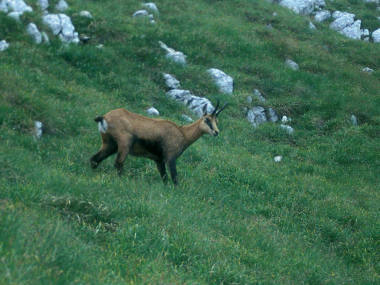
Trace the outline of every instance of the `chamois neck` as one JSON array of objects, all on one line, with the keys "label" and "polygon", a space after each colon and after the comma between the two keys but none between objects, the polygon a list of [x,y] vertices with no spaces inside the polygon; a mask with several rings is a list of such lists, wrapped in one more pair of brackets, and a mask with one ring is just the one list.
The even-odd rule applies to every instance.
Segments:
[{"label": "chamois neck", "polygon": [[186,148],[196,141],[197,140],[204,134],[202,130],[200,128],[201,119],[200,119],[195,122],[191,124],[187,125],[181,126],[182,134],[183,132],[186,141],[185,148]]}]

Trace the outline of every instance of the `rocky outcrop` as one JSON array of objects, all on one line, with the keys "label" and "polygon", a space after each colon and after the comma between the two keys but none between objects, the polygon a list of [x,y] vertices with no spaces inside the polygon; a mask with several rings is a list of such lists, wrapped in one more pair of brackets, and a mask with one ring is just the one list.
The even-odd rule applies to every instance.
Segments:
[{"label": "rocky outcrop", "polygon": [[33,11],[32,7],[28,5],[22,0],[1,0],[0,5],[0,11],[2,11],[6,13],[11,12],[17,12],[21,14],[21,15],[26,12],[31,12]]},{"label": "rocky outcrop", "polygon": [[75,44],[79,43],[79,39],[78,34],[75,30],[75,29],[71,21],[70,17],[64,14],[47,14],[43,16],[43,23],[49,27],[53,33],[55,35],[59,36],[62,42],[67,43],[75,43]]},{"label": "rocky outcrop", "polygon": [[182,65],[186,65],[186,54],[185,56],[182,52],[174,50],[174,49],[169,47],[164,43],[161,41],[159,41],[159,43],[160,47],[166,51],[166,58],[178,64]]},{"label": "rocky outcrop", "polygon": [[372,38],[374,43],[380,43],[380,28],[376,30],[372,33]]},{"label": "rocky outcrop", "polygon": [[174,76],[169,74],[163,73],[163,75],[165,82],[166,86],[170,89],[179,89],[180,87],[180,83]]},{"label": "rocky outcrop", "polygon": [[252,126],[256,128],[258,126],[263,123],[267,122],[267,120],[264,107],[259,106],[255,106],[257,107],[254,107],[249,110],[248,109],[247,117],[248,121],[252,124]]},{"label": "rocky outcrop", "polygon": [[323,0],[282,0],[278,3],[282,6],[286,7],[290,9],[296,13],[303,15],[309,15],[317,8],[325,6],[325,1]]},{"label": "rocky outcrop", "polygon": [[218,69],[215,68],[207,69],[208,75],[209,73],[215,83],[218,87],[220,92],[227,94],[232,94],[233,92],[233,78],[222,71]]}]

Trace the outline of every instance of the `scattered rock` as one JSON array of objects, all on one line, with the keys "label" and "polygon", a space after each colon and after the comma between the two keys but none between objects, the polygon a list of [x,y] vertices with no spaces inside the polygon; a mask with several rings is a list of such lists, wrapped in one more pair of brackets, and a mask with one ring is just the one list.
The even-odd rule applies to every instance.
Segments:
[{"label": "scattered rock", "polygon": [[104,47],[104,45],[103,44],[99,44],[95,47],[99,49],[105,48]]},{"label": "scattered rock", "polygon": [[291,118],[286,117],[288,116],[283,116],[281,120],[282,124],[283,123],[291,122]]},{"label": "scattered rock", "polygon": [[330,28],[339,32],[340,31],[354,23],[355,14],[344,12],[339,11],[335,11],[332,15],[332,16],[335,20],[330,24]]},{"label": "scattered rock", "polygon": [[152,107],[146,110],[146,111],[149,115],[158,116],[159,114],[159,112],[156,108]]},{"label": "scattered rock", "polygon": [[374,72],[374,70],[368,67],[366,67],[362,69],[362,71],[370,74],[373,72]]},{"label": "scattered rock", "polygon": [[291,126],[283,124],[281,124],[280,127],[285,130],[288,134],[293,134],[294,130]]},{"label": "scattered rock", "polygon": [[143,3],[142,6],[147,9],[150,10],[150,11],[158,14],[159,12],[159,11],[155,3],[151,2],[147,3]]},{"label": "scattered rock", "polygon": [[275,156],[274,159],[275,162],[281,162],[282,158],[282,156]]},{"label": "scattered rock", "polygon": [[316,27],[310,20],[309,25],[309,29],[312,30],[316,30]]},{"label": "scattered rock", "polygon": [[352,114],[350,120],[351,118],[351,122],[353,126],[357,126],[358,124],[357,117],[356,116]]},{"label": "scattered rock", "polygon": [[314,20],[319,23],[324,21],[330,18],[331,16],[331,12],[327,10],[324,10],[316,12],[315,17],[314,15]]},{"label": "scattered rock", "polygon": [[62,42],[69,43],[75,43],[75,44],[79,43],[79,39],[78,34],[75,30],[75,29],[71,21],[70,17],[64,14],[47,14],[42,17],[43,19],[43,23],[47,25],[50,28],[54,35],[58,35]]},{"label": "scattered rock", "polygon": [[57,11],[62,12],[66,11],[69,7],[66,1],[64,0],[60,0],[56,6],[55,7]]},{"label": "scattered rock", "polygon": [[249,110],[247,114],[247,118],[248,120],[255,128],[261,124],[267,122],[267,120],[264,108],[260,106],[256,106]]},{"label": "scattered rock", "polygon": [[181,117],[184,121],[189,123],[193,122],[193,119],[190,117],[184,114],[182,114]]},{"label": "scattered rock", "polygon": [[0,43],[0,52],[4,51],[9,48],[9,42],[8,44],[5,40],[1,40]]},{"label": "scattered rock", "polygon": [[246,99],[246,101],[249,105],[250,104],[253,102],[252,96],[248,96]]},{"label": "scattered rock", "polygon": [[22,13],[18,12],[13,11],[15,12],[10,12],[7,16],[14,19],[14,20],[19,21],[20,21],[20,15],[21,17]]},{"label": "scattered rock", "polygon": [[200,117],[203,115],[203,109],[204,105],[207,105],[207,110],[210,114],[214,109],[214,108],[211,102],[206,98],[193,95],[190,91],[186,90],[176,89],[172,89],[166,93],[167,96],[172,99],[182,103],[182,104],[186,105],[189,109],[195,113]]},{"label": "scattered rock", "polygon": [[37,4],[40,6],[41,10],[43,10],[43,11],[47,9],[49,6],[48,0],[38,0]]},{"label": "scattered rock", "polygon": [[180,88],[180,82],[173,76],[169,74],[163,73],[163,78],[164,76],[166,86],[170,89],[176,89]]},{"label": "scattered rock", "polygon": [[33,11],[32,7],[28,5],[22,0],[1,0],[0,5],[0,11],[2,11],[6,13],[9,11],[19,12],[21,15],[26,12],[31,12]]},{"label": "scattered rock", "polygon": [[36,44],[40,44],[42,41],[42,36],[39,30],[35,24],[33,23],[29,23],[27,27],[27,32],[33,39]]},{"label": "scattered rock", "polygon": [[175,50],[169,47],[164,43],[161,41],[159,41],[159,46],[167,52],[166,57],[167,59],[171,60],[176,63],[183,65],[186,65],[186,55],[179,51],[175,51]]},{"label": "scattered rock", "polygon": [[282,0],[278,3],[282,6],[290,9],[296,13],[303,15],[308,15],[312,13],[316,8],[320,7],[325,6],[325,1],[323,0]]},{"label": "scattered rock", "polygon": [[270,120],[272,122],[276,122],[278,121],[278,117],[276,113],[272,108],[268,108],[269,121]]},{"label": "scattered rock", "polygon": [[379,43],[380,41],[380,28],[376,30],[372,33],[372,38],[374,42],[375,43]]},{"label": "scattered rock", "polygon": [[266,100],[262,95],[260,91],[258,89],[254,89],[253,94],[260,102],[265,102]]},{"label": "scattered rock", "polygon": [[133,17],[148,17],[149,15],[148,11],[146,10],[140,10],[136,11],[133,15]]},{"label": "scattered rock", "polygon": [[340,31],[338,32],[341,33],[343,35],[352,39],[360,40],[361,38],[362,32],[360,27],[361,25],[361,20],[357,20],[351,25],[346,27]]},{"label": "scattered rock", "polygon": [[43,131],[43,126],[42,122],[38,121],[35,121],[34,124],[34,134],[35,138],[40,139],[42,135]]},{"label": "scattered rock", "polygon": [[286,59],[285,63],[287,66],[293,70],[297,71],[298,69],[299,71],[299,65],[297,63],[290,59]]},{"label": "scattered rock", "polygon": [[78,14],[82,17],[83,17],[91,19],[93,18],[92,14],[88,11],[84,11],[86,10],[82,11]]},{"label": "scattered rock", "polygon": [[208,69],[207,71],[211,76],[215,83],[218,87],[220,92],[227,94],[232,94],[233,92],[233,78],[222,71],[218,69],[214,68],[210,68],[212,69]]}]

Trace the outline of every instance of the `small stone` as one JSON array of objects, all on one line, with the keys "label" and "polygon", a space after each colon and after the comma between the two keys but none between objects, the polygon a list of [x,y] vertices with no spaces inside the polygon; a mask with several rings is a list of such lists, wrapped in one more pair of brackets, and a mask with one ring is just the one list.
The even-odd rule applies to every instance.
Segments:
[{"label": "small stone", "polygon": [[253,102],[252,96],[248,96],[246,99],[246,101],[249,105],[250,104]]},{"label": "small stone", "polygon": [[275,156],[274,159],[275,162],[281,162],[282,158],[282,156],[278,155],[280,156]]},{"label": "small stone", "polygon": [[156,108],[152,107],[146,110],[146,112],[150,115],[154,116],[158,116],[159,114],[159,112]]},{"label": "small stone", "polygon": [[136,11],[133,15],[133,17],[148,17],[149,15],[148,11],[144,10],[140,10]]},{"label": "small stone", "polygon": [[176,89],[180,88],[180,82],[173,76],[169,74],[163,73],[163,78],[164,76],[166,86],[170,89]]},{"label": "small stone", "polygon": [[278,121],[278,117],[276,113],[272,108],[268,108],[269,118],[270,121],[272,122],[276,122]]},{"label": "small stone", "polygon": [[105,48],[104,47],[104,45],[103,44],[99,44],[95,47],[99,49]]},{"label": "small stone", "polygon": [[358,124],[357,117],[356,116],[352,114],[350,120],[351,118],[351,122],[353,126],[357,126]]},{"label": "small stone", "polygon": [[42,36],[39,30],[35,24],[33,23],[29,23],[27,27],[27,32],[33,39],[36,44],[40,44],[42,41]]},{"label": "small stone", "polygon": [[150,10],[150,11],[158,14],[159,12],[159,11],[155,3],[151,2],[147,3],[143,3],[142,6],[147,9]]},{"label": "small stone", "polygon": [[252,124],[252,126],[256,128],[258,126],[263,123],[267,122],[267,119],[265,114],[265,110],[264,108],[260,106],[255,106],[257,107],[254,107],[248,111],[247,116],[248,121]]},{"label": "small stone", "polygon": [[374,70],[368,67],[366,67],[362,69],[362,71],[370,74],[373,72],[374,72]]},{"label": "small stone", "polygon": [[293,134],[294,130],[292,127],[284,124],[281,124],[280,127],[285,130],[288,134]]},{"label": "small stone", "polygon": [[86,17],[85,18],[91,19],[93,18],[92,14],[88,11],[84,11],[86,10],[82,11],[78,14],[82,17]]},{"label": "small stone", "polygon": [[297,63],[290,59],[286,59],[285,64],[290,68],[295,71],[299,70],[299,65]]},{"label": "small stone", "polygon": [[175,51],[174,49],[169,47],[164,43],[161,41],[159,41],[159,43],[160,47],[166,51],[166,58],[178,64],[185,65],[186,65],[186,55],[179,51]]},{"label": "small stone", "polygon": [[55,7],[57,11],[62,12],[66,11],[69,7],[66,1],[64,0],[60,0],[56,6]]},{"label": "small stone", "polygon": [[372,33],[372,38],[374,43],[379,43],[380,41],[380,28],[376,30]]},{"label": "small stone", "polygon": [[42,135],[43,131],[43,126],[42,122],[38,121],[35,121],[34,124],[34,134],[35,138],[40,139]]},{"label": "small stone", "polygon": [[260,102],[265,102],[266,100],[262,95],[260,91],[258,89],[254,89],[253,94]]},{"label": "small stone", "polygon": [[272,16],[276,17],[278,15],[277,12],[273,12]]},{"label": "small stone", "polygon": [[281,120],[282,124],[283,123],[291,122],[291,119],[284,115]]},{"label": "small stone", "polygon": [[215,83],[218,87],[220,92],[227,94],[232,94],[233,92],[233,78],[222,71],[218,69],[214,68],[210,68],[212,69],[208,69],[207,72],[212,78]]},{"label": "small stone", "polygon": [[16,11],[9,13],[7,16],[14,19],[14,20],[19,21],[20,21],[20,16],[23,14],[19,12],[14,12]]},{"label": "small stone", "polygon": [[5,40],[1,40],[3,41],[0,41],[0,52],[4,51],[9,48],[9,42],[8,44]]},{"label": "small stone", "polygon": [[311,22],[309,22],[309,29],[312,30],[316,30],[316,26]]},{"label": "small stone", "polygon": [[41,10],[43,10],[43,11],[47,9],[49,6],[48,0],[38,0],[37,4],[40,6]]}]

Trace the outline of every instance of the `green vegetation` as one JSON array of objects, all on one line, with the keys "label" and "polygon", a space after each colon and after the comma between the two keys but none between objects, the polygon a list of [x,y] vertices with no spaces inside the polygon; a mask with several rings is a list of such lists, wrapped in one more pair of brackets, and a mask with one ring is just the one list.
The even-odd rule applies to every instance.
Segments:
[{"label": "green vegetation", "polygon": [[[77,30],[92,37],[87,45],[64,46],[50,34],[51,44],[36,46],[25,32],[26,25],[32,18],[37,24],[40,18],[37,14],[23,16],[20,24],[0,13],[0,38],[10,42],[10,48],[0,55],[0,284],[253,284],[257,283],[292,284],[374,284],[379,282],[379,239],[380,85],[380,45],[348,39],[329,29],[327,24],[318,24],[315,32],[308,29],[308,20],[277,5],[251,0],[221,1],[208,0],[156,1],[160,14],[156,25],[130,16],[142,5],[140,0],[70,1],[70,15]],[[185,88],[199,95],[231,104],[221,115],[219,126],[221,133],[218,138],[204,137],[190,147],[178,161],[180,187],[163,186],[154,164],[146,159],[127,158],[123,177],[119,177],[113,167],[113,159],[107,159],[95,172],[90,168],[89,159],[100,147],[100,137],[93,118],[115,108],[122,107],[141,114],[152,105],[159,109],[162,116],[181,124],[181,113],[192,115],[186,108],[166,98],[161,72],[173,73]],[[245,117],[246,98],[255,88],[261,90],[267,100],[264,106],[272,106],[279,114],[291,117],[295,133],[289,136],[275,124],[269,123],[253,129]],[[235,78],[234,96],[220,94],[205,71],[212,67],[220,68]],[[167,62],[158,44],[159,39],[186,54],[189,65],[184,68]],[[34,140],[32,133],[34,119],[44,123],[45,132],[40,140]],[[286,58],[294,59],[300,66],[300,71],[291,71],[283,65]],[[368,13],[368,22],[375,12],[368,4],[360,6],[360,13]],[[80,10],[91,10],[94,20],[79,18]],[[353,126],[350,122],[351,113],[357,115],[359,126]],[[376,70],[371,75],[360,71],[366,65]],[[336,0],[334,5],[361,2]],[[272,161],[275,155],[283,155],[281,163]],[[99,44],[104,44],[103,50],[95,47]]]}]

